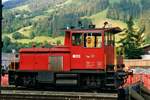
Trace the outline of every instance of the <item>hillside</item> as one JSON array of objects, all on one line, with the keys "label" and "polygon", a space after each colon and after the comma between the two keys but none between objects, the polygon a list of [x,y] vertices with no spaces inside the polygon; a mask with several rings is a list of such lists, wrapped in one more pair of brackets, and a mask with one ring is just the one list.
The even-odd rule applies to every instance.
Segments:
[{"label": "hillside", "polygon": [[[9,1],[4,3],[3,15],[4,19],[3,20],[3,31],[2,29],[3,36],[3,40],[9,37],[10,38],[10,42],[14,44],[14,49],[16,44],[17,45],[22,45],[19,47],[28,47],[24,45],[26,45],[34,43],[50,43],[48,42],[54,43],[59,42],[57,38],[61,37],[61,44],[63,44],[62,37],[64,33],[63,33],[61,29],[68,27],[66,26],[72,27],[70,26],[78,27],[78,21],[81,20],[85,28],[87,28],[89,23],[97,24],[96,25],[96,27],[102,27],[103,23],[107,21],[114,26],[118,26],[122,28],[122,29],[126,27],[126,26],[125,22],[128,20],[129,16],[133,16],[134,19],[137,27],[141,27],[141,25],[145,25],[146,27],[145,35],[146,39],[146,43],[150,44],[149,37],[150,39],[150,34],[148,30],[150,27],[149,19],[150,13],[150,1],[148,0],[41,0],[11,0]],[[6,46],[3,50],[11,48],[12,47]]]}]

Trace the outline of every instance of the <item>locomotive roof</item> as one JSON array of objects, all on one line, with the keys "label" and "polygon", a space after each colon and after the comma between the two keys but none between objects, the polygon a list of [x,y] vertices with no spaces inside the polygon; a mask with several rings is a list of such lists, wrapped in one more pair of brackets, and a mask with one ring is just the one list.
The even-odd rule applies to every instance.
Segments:
[{"label": "locomotive roof", "polygon": [[48,48],[39,48],[35,47],[29,48],[22,48],[18,51],[21,53],[29,52],[32,53],[44,53],[57,52],[70,52],[70,51],[69,47],[63,46],[54,46],[56,47]]},{"label": "locomotive roof", "polygon": [[34,48],[22,48],[18,51],[21,53],[22,52],[50,52],[50,48],[38,48],[32,47]]},{"label": "locomotive roof", "polygon": [[123,30],[118,27],[114,27],[110,28],[101,28],[87,29],[68,29],[64,31],[68,32],[66,31],[77,32],[84,32],[82,31],[89,32],[87,31],[92,32],[90,31],[96,32],[101,31],[110,32],[114,34],[116,34],[120,32],[123,32],[121,31]]}]

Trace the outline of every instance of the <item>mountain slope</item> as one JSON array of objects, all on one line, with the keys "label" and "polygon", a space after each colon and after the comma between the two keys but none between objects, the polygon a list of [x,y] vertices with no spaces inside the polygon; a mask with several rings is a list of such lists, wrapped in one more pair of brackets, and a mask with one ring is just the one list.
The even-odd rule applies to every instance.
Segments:
[{"label": "mountain slope", "polygon": [[[3,27],[2,34],[3,32],[3,37],[6,36],[11,37],[12,42],[17,43],[26,43],[35,42],[35,41],[37,37],[41,39],[40,43],[41,42],[45,42],[47,40],[49,43],[49,37],[53,37],[63,36],[64,33],[60,30],[62,29],[68,27],[66,26],[72,27],[70,26],[78,27],[78,21],[81,20],[85,28],[87,28],[88,24],[92,23],[96,24],[96,27],[102,27],[104,22],[107,21],[114,26],[118,26],[125,29],[126,25],[125,23],[131,15],[134,19],[136,23],[136,26],[140,27],[142,25],[146,25],[146,43],[150,43],[148,40],[150,36],[149,30],[150,26],[149,22],[150,12],[150,1],[148,0],[12,0],[7,2],[4,3],[3,16],[4,17],[2,27]],[[16,33],[22,35],[18,35],[16,36],[21,36],[16,39],[13,38]],[[142,20],[142,24],[137,23],[141,23]],[[24,42],[27,41],[29,42]]]}]

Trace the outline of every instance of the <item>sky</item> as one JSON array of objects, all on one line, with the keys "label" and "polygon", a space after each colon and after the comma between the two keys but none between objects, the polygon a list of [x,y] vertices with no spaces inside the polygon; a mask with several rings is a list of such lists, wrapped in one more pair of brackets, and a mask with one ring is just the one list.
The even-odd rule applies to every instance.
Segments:
[{"label": "sky", "polygon": [[7,1],[10,1],[8,0],[2,0],[2,4],[3,3]]}]

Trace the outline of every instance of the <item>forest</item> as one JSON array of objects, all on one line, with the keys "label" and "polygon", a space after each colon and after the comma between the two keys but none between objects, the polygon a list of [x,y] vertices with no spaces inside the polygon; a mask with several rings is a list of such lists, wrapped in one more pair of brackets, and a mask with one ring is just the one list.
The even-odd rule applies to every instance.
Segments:
[{"label": "forest", "polygon": [[[12,0],[14,1],[10,1],[3,4],[4,5],[2,14],[3,14],[2,26],[3,40],[4,45],[3,48],[3,52],[11,52],[11,48],[18,50],[21,48],[26,47],[31,47],[33,43],[34,44],[38,46],[43,44],[43,43],[31,42],[26,43],[18,42],[18,40],[24,39],[28,40],[32,40],[36,37],[38,37],[42,36],[55,38],[56,37],[62,36],[65,34],[62,30],[66,28],[67,27],[74,27],[79,28],[78,23],[80,20],[83,24],[83,28],[88,28],[89,24],[93,23],[93,19],[91,19],[91,16],[96,15],[96,14],[106,12],[106,16],[98,16],[99,18],[103,17],[116,21],[118,20],[125,24],[129,19],[131,15],[138,28],[145,26],[145,44],[150,44],[150,33],[148,30],[150,27],[150,0],[41,0]],[[47,46],[52,46],[46,41],[43,42]],[[60,44],[60,41],[56,41],[57,43],[59,42]]]}]

